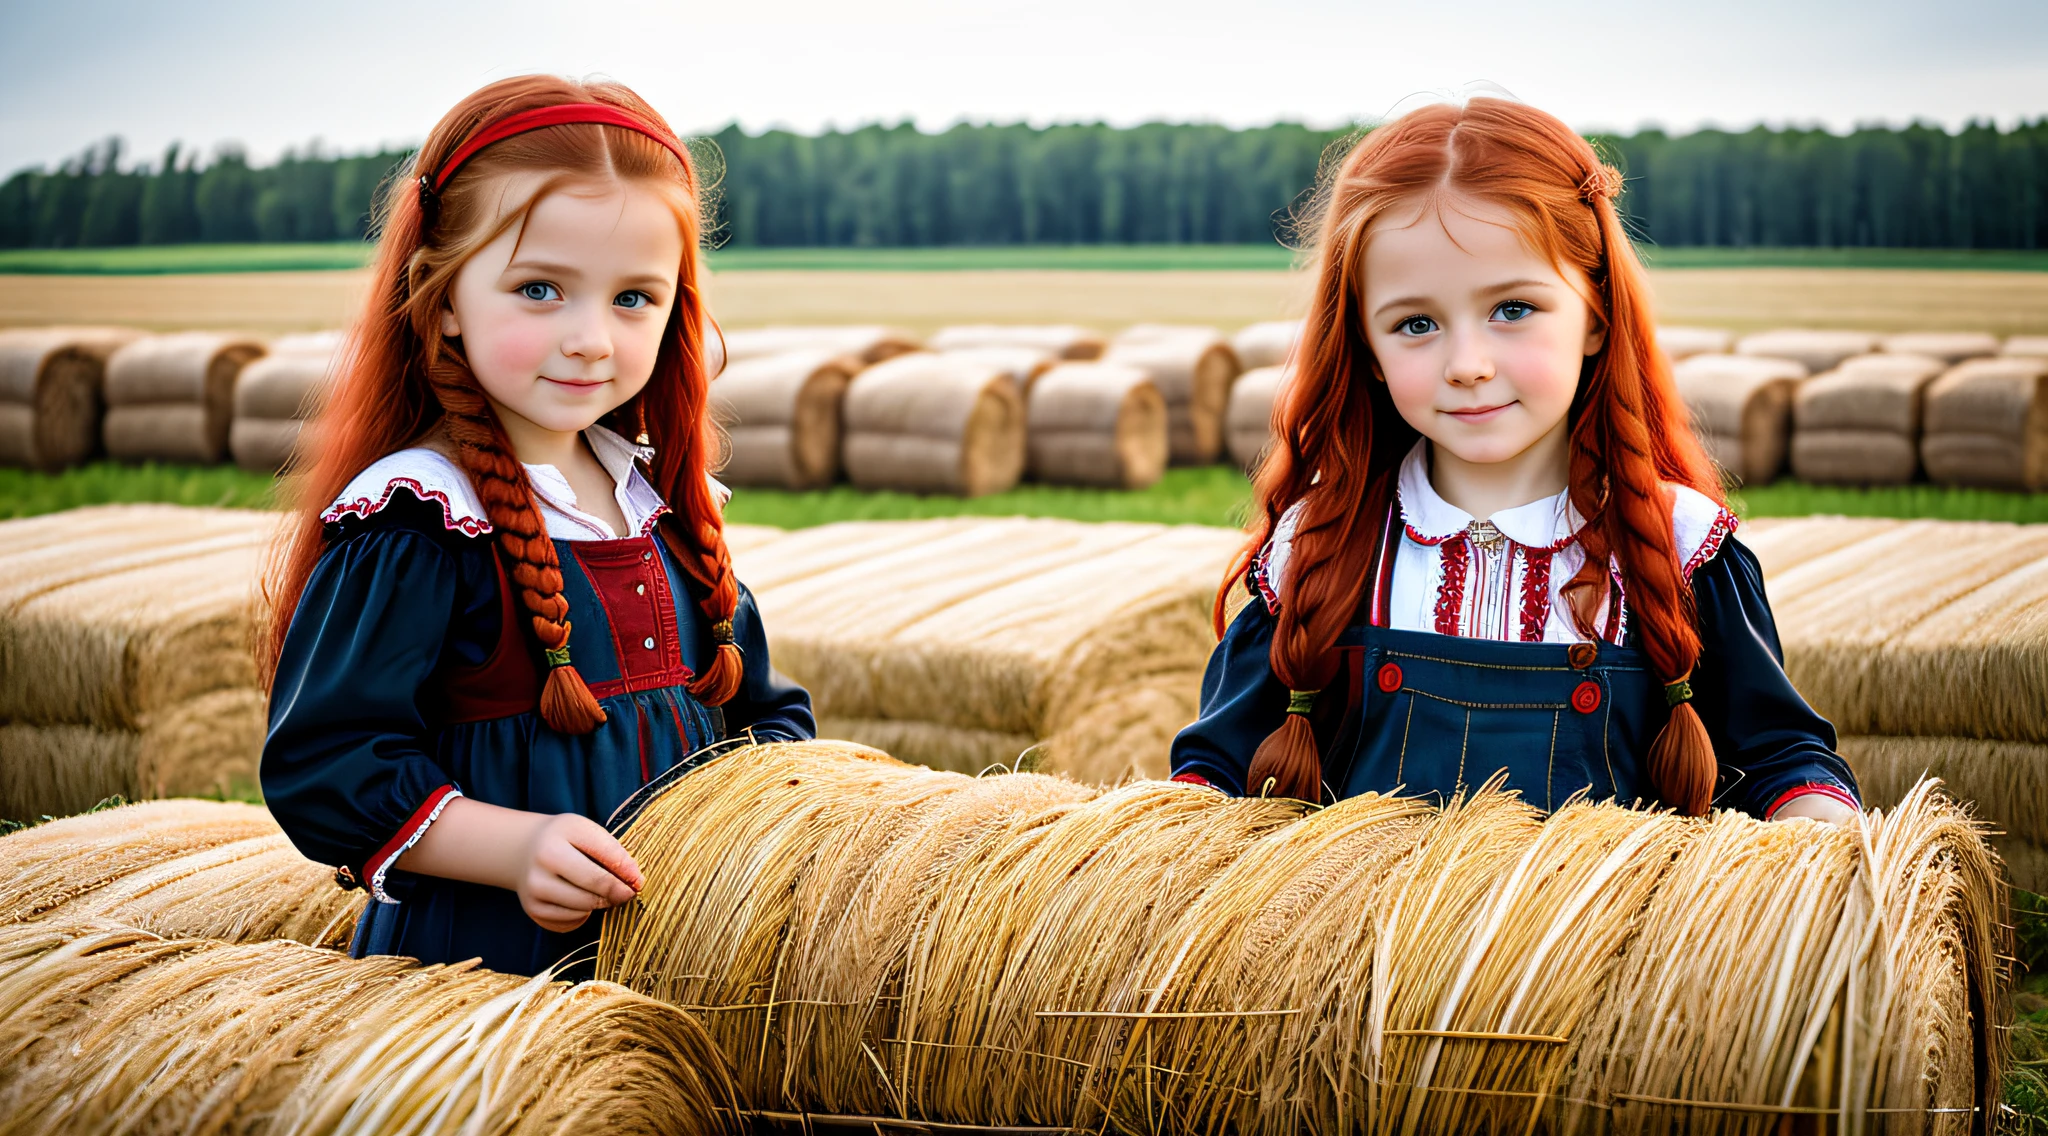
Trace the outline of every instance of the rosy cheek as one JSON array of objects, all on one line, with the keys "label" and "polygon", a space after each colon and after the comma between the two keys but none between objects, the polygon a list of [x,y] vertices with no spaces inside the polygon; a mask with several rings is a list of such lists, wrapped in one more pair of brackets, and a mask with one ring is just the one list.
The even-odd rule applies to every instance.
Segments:
[{"label": "rosy cheek", "polygon": [[1528,402],[1568,400],[1575,391],[1583,359],[1576,343],[1549,342],[1532,338],[1514,345],[1497,360],[1500,372],[1511,377],[1519,395]]},{"label": "rosy cheek", "polygon": [[466,335],[464,345],[472,365],[497,377],[512,379],[526,378],[542,371],[554,348],[554,341],[545,318],[514,309],[498,311],[484,323],[482,336]]}]

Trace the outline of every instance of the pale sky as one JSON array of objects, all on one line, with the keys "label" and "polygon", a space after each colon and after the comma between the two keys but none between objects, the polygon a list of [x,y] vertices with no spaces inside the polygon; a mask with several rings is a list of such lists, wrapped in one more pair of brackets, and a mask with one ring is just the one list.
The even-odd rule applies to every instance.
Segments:
[{"label": "pale sky", "polygon": [[607,76],[634,86],[686,133],[731,123],[804,130],[909,119],[930,130],[958,121],[1206,121],[1248,126],[1283,119],[1327,125],[1380,117],[1418,94],[1490,81],[1584,129],[1815,124],[1843,130],[1859,123],[2048,117],[2048,0],[1602,0],[1436,4],[1291,0],[1229,4],[1205,0],[1000,0],[977,4],[911,0],[794,0],[725,4],[551,0],[363,0],[353,3],[0,0],[0,172],[63,159],[109,133],[125,137],[130,154],[153,157],[172,139],[204,148],[240,141],[259,162],[315,138],[344,153],[415,142],[461,95],[494,78],[534,71]]}]

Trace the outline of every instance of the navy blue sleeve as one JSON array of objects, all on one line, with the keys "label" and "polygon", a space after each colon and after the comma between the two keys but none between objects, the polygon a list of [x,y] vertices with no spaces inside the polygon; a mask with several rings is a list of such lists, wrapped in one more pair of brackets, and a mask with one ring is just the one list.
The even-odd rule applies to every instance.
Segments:
[{"label": "navy blue sleeve", "polygon": [[269,728],[259,769],[266,803],[297,849],[314,861],[348,868],[369,884],[423,826],[453,788],[451,778],[429,754],[422,693],[451,643],[451,623],[466,607],[463,557],[449,542],[466,538],[407,525],[400,510],[345,529],[330,530],[330,542],[306,585],[287,632],[270,698]]},{"label": "navy blue sleeve", "polygon": [[1275,621],[1262,598],[1255,596],[1230,624],[1207,665],[1202,685],[1199,716],[1174,738],[1169,756],[1172,776],[1192,775],[1231,795],[1242,795],[1251,759],[1264,739],[1282,723],[1288,702],[1288,689],[1272,674],[1269,656]]},{"label": "navy blue sleeve", "polygon": [[1832,786],[1860,800],[1853,773],[1835,751],[1835,728],[1808,705],[1784,671],[1781,644],[1765,592],[1762,570],[1753,553],[1732,536],[1691,578],[1703,647],[1693,673],[1694,704],[1713,742],[1723,772],[1716,803],[1762,817],[1785,793],[1808,784]]},{"label": "navy blue sleeve", "polygon": [[755,737],[763,741],[806,741],[816,736],[816,726],[808,690],[773,669],[762,619],[752,592],[742,584],[733,620],[734,639],[744,658],[744,677],[739,691],[722,709],[725,716],[727,737],[752,729]]}]

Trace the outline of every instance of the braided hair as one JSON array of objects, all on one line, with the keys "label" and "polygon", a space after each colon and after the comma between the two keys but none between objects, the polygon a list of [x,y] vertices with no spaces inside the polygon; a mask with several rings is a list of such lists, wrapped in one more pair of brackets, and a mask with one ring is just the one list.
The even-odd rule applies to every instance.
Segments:
[{"label": "braided hair", "polygon": [[[551,126],[497,141],[480,150],[431,198],[417,184],[487,125],[512,114],[568,103],[602,103],[624,112],[648,130],[674,136],[660,116],[632,91],[620,85],[528,75],[491,84],[465,98],[434,127],[407,176],[393,180],[380,201],[380,235],[369,297],[336,367],[334,386],[309,428],[319,444],[303,469],[292,470],[297,507],[265,573],[266,641],[258,657],[266,683],[273,674],[293,612],[322,550],[321,510],[364,468],[394,450],[428,442],[441,444],[472,481],[548,672],[538,710],[551,729],[587,734],[606,718],[569,656],[570,625],[560,566],[524,468],[457,343],[443,336],[441,318],[462,263],[522,219],[539,199],[567,183],[625,179],[654,187],[672,202],[684,239],[677,294],[647,386],[612,415],[627,435],[645,433],[655,456],[642,470],[669,507],[656,533],[682,566],[717,645],[711,663],[688,684],[693,695],[713,706],[729,701],[741,685],[743,661],[731,635],[738,598],[719,507],[707,477],[719,445],[709,414],[703,335],[712,326],[698,290],[699,185],[688,158],[632,128],[588,123]],[[497,191],[512,171],[547,175],[530,198],[507,209]]]},{"label": "braided hair", "polygon": [[[1289,713],[1253,756],[1248,789],[1314,801],[1323,798],[1320,755],[1308,715],[1316,695],[1335,676],[1337,637],[1353,618],[1378,549],[1400,462],[1416,438],[1375,376],[1362,313],[1366,246],[1373,221],[1401,204],[1450,190],[1504,206],[1526,242],[1554,264],[1581,269],[1593,293],[1585,297],[1605,335],[1601,350],[1586,361],[1570,415],[1569,495],[1586,522],[1579,537],[1587,562],[1563,588],[1579,631],[1588,636],[1610,593],[1609,564],[1618,565],[1641,643],[1676,705],[1648,755],[1649,776],[1661,800],[1689,816],[1706,812],[1717,772],[1710,738],[1683,693],[1701,646],[1689,586],[1678,563],[1672,525],[1673,485],[1688,486],[1719,502],[1722,486],[1687,420],[1667,362],[1656,348],[1647,282],[1614,205],[1622,181],[1587,142],[1554,117],[1509,99],[1475,98],[1464,105],[1424,106],[1373,130],[1326,167],[1319,191],[1314,297],[1273,418],[1274,446],[1258,471],[1249,540],[1225,580],[1238,579],[1289,508],[1301,504],[1270,651],[1271,670],[1292,692]],[[1215,620],[1222,633],[1222,593]]]}]

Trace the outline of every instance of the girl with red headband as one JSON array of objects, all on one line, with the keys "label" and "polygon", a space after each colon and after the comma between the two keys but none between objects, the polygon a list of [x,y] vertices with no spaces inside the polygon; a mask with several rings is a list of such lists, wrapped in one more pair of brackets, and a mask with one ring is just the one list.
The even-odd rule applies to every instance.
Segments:
[{"label": "girl with red headband", "polygon": [[742,733],[759,740],[810,738],[815,730],[807,693],[772,671],[756,605],[734,577],[720,518],[725,492],[709,475],[719,439],[707,413],[709,370],[697,248],[699,188],[688,153],[653,108],[621,86],[525,76],[475,92],[441,119],[385,203],[371,290],[328,401],[309,429],[317,440],[281,554],[265,586],[276,613],[269,642],[270,729],[260,769],[267,804],[299,849],[372,894],[350,950],[533,974],[595,942],[594,912],[630,900],[642,883],[636,865],[601,823],[632,794],[704,746]]},{"label": "girl with red headband", "polygon": [[1274,444],[1257,476],[1254,536],[1230,576],[1248,575],[1253,599],[1225,631],[1205,677],[1201,715],[1173,744],[1174,775],[1230,792],[1325,801],[1374,791],[1447,798],[1495,779],[1546,811],[1579,794],[1702,814],[1718,804],[1766,817],[1853,820],[1860,803],[1831,729],[1789,683],[1757,560],[1733,535],[1736,525],[1655,343],[1647,283],[1614,205],[1621,178],[1555,117],[1503,98],[1421,108],[1374,130],[1334,168],[1323,190],[1315,294],[1274,419]]}]

